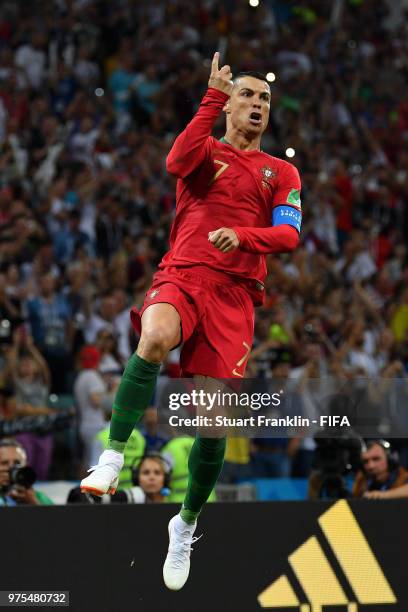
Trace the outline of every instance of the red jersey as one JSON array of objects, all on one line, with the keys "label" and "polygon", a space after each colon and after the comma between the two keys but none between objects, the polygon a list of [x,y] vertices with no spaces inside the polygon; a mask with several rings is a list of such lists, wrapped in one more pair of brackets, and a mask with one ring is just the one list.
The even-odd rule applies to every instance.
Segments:
[{"label": "red jersey", "polygon": [[[300,228],[300,179],[297,169],[291,164],[258,150],[242,151],[211,136],[213,126],[228,99],[227,95],[217,89],[209,88],[201,103],[198,111],[192,120],[177,138],[167,158],[167,170],[178,177],[176,195],[176,215],[171,230],[169,250],[158,267],[203,265],[214,270],[234,275],[242,279],[253,279],[263,283],[266,273],[265,254],[290,251],[298,244],[298,233],[289,225]],[[208,233],[222,227],[234,228],[240,242],[239,248],[226,254],[215,248],[208,240]],[[272,227],[275,207],[280,207],[279,213],[280,227]]]}]

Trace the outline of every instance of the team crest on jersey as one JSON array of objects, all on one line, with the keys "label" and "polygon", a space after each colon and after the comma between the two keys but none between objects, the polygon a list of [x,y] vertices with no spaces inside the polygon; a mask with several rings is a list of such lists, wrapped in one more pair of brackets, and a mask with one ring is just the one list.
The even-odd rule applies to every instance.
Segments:
[{"label": "team crest on jersey", "polygon": [[260,170],[263,176],[262,181],[262,185],[265,189],[266,188],[271,185],[270,184],[270,180],[276,176],[276,172],[274,170],[267,166],[263,166]]},{"label": "team crest on jersey", "polygon": [[158,289],[154,290],[153,290],[148,297],[148,299],[153,299],[158,295],[160,290]]}]

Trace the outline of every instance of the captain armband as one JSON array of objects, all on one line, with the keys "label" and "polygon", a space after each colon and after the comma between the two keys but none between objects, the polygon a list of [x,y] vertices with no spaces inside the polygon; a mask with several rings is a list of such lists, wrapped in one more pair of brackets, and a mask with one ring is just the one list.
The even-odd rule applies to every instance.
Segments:
[{"label": "captain armband", "polygon": [[300,233],[302,218],[302,212],[296,209],[291,206],[283,205],[279,205],[273,209],[272,222],[272,226],[286,225],[290,225],[294,227]]}]

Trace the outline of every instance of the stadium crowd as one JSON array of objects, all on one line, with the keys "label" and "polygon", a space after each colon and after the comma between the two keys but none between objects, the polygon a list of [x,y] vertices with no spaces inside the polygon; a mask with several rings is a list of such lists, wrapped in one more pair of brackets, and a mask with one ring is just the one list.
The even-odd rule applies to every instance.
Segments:
[{"label": "stadium crowd", "polygon": [[[342,2],[260,0],[258,7],[241,0],[133,0],[40,0],[36,3],[3,0],[0,13],[0,436],[17,436],[40,477],[77,478],[94,451],[94,437],[103,429],[120,373],[138,342],[127,315],[131,305],[141,305],[154,271],[166,249],[175,203],[175,182],[165,169],[165,158],[173,140],[192,117],[205,90],[212,52],[219,48],[234,71],[246,69],[269,73],[272,96],[270,127],[263,137],[264,151],[290,160],[301,171],[304,217],[300,248],[291,256],[270,257],[265,306],[257,310],[254,348],[248,366],[248,376],[267,379],[276,376],[297,382],[308,410],[313,410],[313,393],[307,391],[308,380],[404,379],[408,370],[408,94],[408,19],[392,20],[385,0],[346,0]],[[224,482],[232,482],[241,476],[308,476],[314,451],[313,437],[301,439],[233,440],[227,453]],[[169,442],[146,422],[144,432],[151,447]],[[176,351],[162,368],[162,377],[179,375]],[[68,457],[57,450],[67,425],[72,435],[64,434]],[[215,134],[223,136],[223,119],[219,120]],[[406,465],[407,449],[401,440],[399,446]],[[77,435],[83,448],[81,463]]]}]

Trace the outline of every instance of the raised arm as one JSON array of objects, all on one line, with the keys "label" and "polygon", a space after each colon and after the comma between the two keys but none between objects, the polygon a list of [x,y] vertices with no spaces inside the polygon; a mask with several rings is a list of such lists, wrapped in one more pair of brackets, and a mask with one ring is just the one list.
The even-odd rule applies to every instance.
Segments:
[{"label": "raised arm", "polygon": [[50,389],[51,383],[51,376],[49,368],[47,363],[35,345],[33,339],[31,335],[27,335],[25,341],[25,346],[27,351],[32,358],[36,363],[43,379],[44,384]]},{"label": "raised arm", "polygon": [[166,166],[168,172],[180,178],[185,178],[203,162],[206,154],[206,142],[212,131],[214,124],[225,105],[231,93],[233,86],[231,79],[232,75],[229,65],[218,68],[219,55],[217,51],[213,57],[210,76],[207,91],[196,114],[184,130],[176,139],[167,157]]}]

